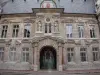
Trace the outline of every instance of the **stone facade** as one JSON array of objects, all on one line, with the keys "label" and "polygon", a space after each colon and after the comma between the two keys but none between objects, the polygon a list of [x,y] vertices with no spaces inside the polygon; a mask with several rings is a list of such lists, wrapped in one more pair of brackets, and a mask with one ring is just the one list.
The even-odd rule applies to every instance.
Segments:
[{"label": "stone facade", "polygon": [[[0,47],[4,47],[4,60],[1,60],[0,63],[0,69],[19,70],[32,70],[36,71],[41,70],[40,67],[40,51],[42,47],[44,47],[49,46],[54,48],[56,52],[57,56],[56,63],[57,61],[56,66],[57,66],[56,70],[62,71],[63,70],[79,70],[96,69],[100,69],[100,58],[96,61],[93,60],[93,53],[92,49],[96,47],[98,48],[98,54],[100,51],[100,37],[98,25],[98,22],[96,18],[96,15],[88,14],[68,14],[63,12],[63,9],[33,9],[34,13],[20,14],[2,14],[0,22],[0,32],[2,35],[2,26],[4,25],[8,25],[7,34],[8,35],[4,38],[0,38]],[[22,52],[24,47],[30,48],[29,49],[29,61],[27,62],[23,62],[22,59]],[[24,36],[24,32],[25,24],[29,24],[31,25],[30,30],[30,36],[29,38],[25,38]],[[69,48],[73,48],[74,49],[73,54],[74,56],[73,61],[69,62],[68,59],[68,53],[67,49]],[[72,24],[72,36],[71,38],[67,38],[66,25],[69,25],[67,24]],[[84,62],[81,61],[80,49],[82,48],[86,48],[86,61]],[[12,37],[13,29],[13,25],[19,25],[19,28],[18,37]],[[16,48],[16,52],[15,61],[10,61],[10,52],[11,48]],[[78,25],[83,25],[84,27],[84,33],[82,38],[79,38]],[[45,23],[51,23],[51,32],[49,33],[45,33]],[[90,26],[93,25],[95,30],[95,38],[91,38],[90,35]],[[54,30],[55,25],[57,27],[59,27]]]}]

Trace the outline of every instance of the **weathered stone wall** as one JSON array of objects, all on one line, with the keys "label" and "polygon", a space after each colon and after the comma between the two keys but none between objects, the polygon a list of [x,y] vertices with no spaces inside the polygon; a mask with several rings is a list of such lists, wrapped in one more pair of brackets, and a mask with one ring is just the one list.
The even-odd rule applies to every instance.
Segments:
[{"label": "weathered stone wall", "polygon": [[[99,47],[99,51],[100,49],[100,37],[98,25],[95,16],[91,15],[85,15],[83,16],[82,14],[78,15],[74,15],[74,17],[73,18],[73,14],[68,14],[66,15],[62,14],[62,15],[58,13],[39,13],[35,15],[30,14],[22,15],[3,15],[0,21],[0,34],[2,31],[2,25],[8,25],[8,29],[7,38],[0,38],[0,47],[5,47],[5,54],[4,61],[0,61],[0,69],[5,69],[22,70],[28,70],[32,69],[36,71],[40,69],[39,65],[40,49],[44,46],[52,46],[56,49],[57,55],[57,70],[61,71],[62,69],[66,70],[70,69],[71,70],[92,69],[100,69],[100,60],[96,62],[93,61],[92,51],[92,47]],[[55,20],[56,21],[57,21],[59,26],[59,30],[56,34],[53,30],[53,28],[52,29],[52,33],[48,34],[45,34],[44,31],[44,27],[46,20],[46,18],[50,18],[50,21],[53,27]],[[29,47],[30,53],[30,57],[29,62],[22,62],[21,55],[23,46],[24,47]],[[68,62],[67,57],[67,49],[68,47],[72,47],[74,48],[75,56],[75,61],[70,63]],[[29,38],[23,38],[24,30],[24,26],[26,23],[30,23],[31,25],[31,37]],[[81,62],[80,57],[80,47],[83,47],[87,48],[87,61],[85,62]],[[12,27],[15,23],[16,24],[20,25],[19,34],[18,38],[12,38]],[[9,52],[11,47],[15,47],[17,48],[16,55],[16,61],[12,62],[9,59]],[[72,24],[73,28],[73,37],[69,39],[66,35],[66,25],[68,24]],[[96,38],[90,38],[89,28],[91,24],[95,26]],[[84,36],[83,38],[79,38],[78,33],[78,25],[84,25]],[[37,24],[40,20],[42,23],[43,28],[41,32],[38,32],[37,29]]]}]

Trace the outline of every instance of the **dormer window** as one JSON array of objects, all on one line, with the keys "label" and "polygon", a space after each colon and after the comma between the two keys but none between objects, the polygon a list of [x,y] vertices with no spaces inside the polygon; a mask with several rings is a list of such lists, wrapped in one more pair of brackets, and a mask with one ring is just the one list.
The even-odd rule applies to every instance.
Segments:
[{"label": "dormer window", "polygon": [[45,26],[45,33],[51,33],[51,23],[46,23]]}]

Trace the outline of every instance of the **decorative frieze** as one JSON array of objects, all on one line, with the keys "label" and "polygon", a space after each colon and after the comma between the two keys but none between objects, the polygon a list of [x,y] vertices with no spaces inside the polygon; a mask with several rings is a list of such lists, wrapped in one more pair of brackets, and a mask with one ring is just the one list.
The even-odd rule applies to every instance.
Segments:
[{"label": "decorative frieze", "polygon": [[24,21],[22,22],[27,23],[34,23],[36,21],[30,18],[26,18],[22,20]]},{"label": "decorative frieze", "polygon": [[0,24],[7,24],[11,23],[11,21],[7,19],[3,19],[5,20],[1,20]]}]

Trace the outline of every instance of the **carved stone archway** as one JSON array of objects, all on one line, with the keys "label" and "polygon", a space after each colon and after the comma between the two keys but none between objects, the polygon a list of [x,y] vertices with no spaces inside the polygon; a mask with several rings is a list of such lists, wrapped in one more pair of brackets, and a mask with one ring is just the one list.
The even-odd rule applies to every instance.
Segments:
[{"label": "carved stone archway", "polygon": [[56,70],[57,64],[57,59],[56,58],[57,56],[55,48],[51,46],[46,46],[42,47],[42,48],[40,52],[40,62],[39,60],[40,64],[40,69],[43,70]]},{"label": "carved stone archway", "polygon": [[54,48],[55,48],[57,58],[56,56],[57,68],[57,70],[62,71],[63,67],[62,66],[62,61],[63,55],[62,57],[63,49],[63,43],[64,43],[62,39],[57,38],[55,37],[47,36],[45,37],[40,37],[34,38],[33,42],[33,46],[34,50],[33,48],[34,52],[34,71],[40,70],[40,62],[39,64],[40,60],[39,62],[40,58],[40,52],[42,48],[46,46],[50,46]]}]

